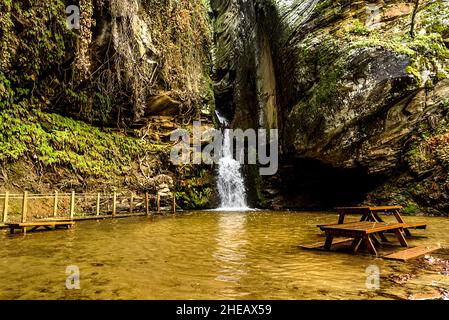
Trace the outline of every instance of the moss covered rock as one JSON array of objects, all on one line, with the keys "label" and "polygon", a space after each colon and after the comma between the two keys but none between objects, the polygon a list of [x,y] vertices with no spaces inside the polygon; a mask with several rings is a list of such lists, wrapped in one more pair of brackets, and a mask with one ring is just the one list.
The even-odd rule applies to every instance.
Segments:
[{"label": "moss covered rock", "polygon": [[[224,108],[234,117],[234,126],[264,127],[265,122],[254,123],[253,118],[262,119],[268,109],[257,94],[258,83],[266,83],[269,76],[260,72],[259,60],[266,35],[274,62],[276,95],[274,107],[281,138],[281,171],[278,177],[264,179],[272,193],[279,194],[270,189],[281,189],[283,196],[277,202],[292,207],[315,206],[321,202],[329,205],[361,203],[368,196],[367,201],[376,204],[396,201],[408,207],[408,202],[424,207],[447,210],[445,184],[448,170],[442,164],[434,174],[439,192],[434,202],[421,191],[413,193],[407,191],[407,187],[419,181],[423,176],[412,172],[424,153],[414,147],[414,158],[406,156],[418,132],[427,131],[429,136],[435,136],[431,128],[444,127],[446,114],[445,100],[449,63],[448,21],[449,5],[446,1],[359,1],[295,0],[291,1],[275,0],[213,0],[212,5],[216,14],[218,63],[217,106]],[[444,156],[430,156],[440,164]],[[446,151],[442,146],[437,153],[444,155]],[[328,203],[322,193],[327,194],[331,199]],[[255,177],[251,185],[260,185]],[[365,197],[350,197],[354,193]],[[434,163],[428,162],[425,166],[430,167]]]},{"label": "moss covered rock", "polygon": [[[285,35],[280,43],[281,61],[280,69],[283,101],[280,107],[286,113],[287,123],[284,129],[286,142],[283,147],[289,157],[314,159],[338,169],[363,169],[367,176],[378,176],[381,186],[373,192],[368,192],[368,201],[374,204],[385,203],[400,203],[407,207],[417,204],[423,208],[433,208],[440,212],[448,212],[448,194],[446,189],[448,169],[443,160],[448,154],[444,146],[444,135],[433,132],[437,127],[446,127],[447,109],[445,105],[448,87],[449,45],[447,32],[449,4],[443,1],[419,1],[419,5],[415,7],[415,1],[389,1],[374,3],[343,1],[336,2],[318,1],[309,1],[308,11],[296,17],[302,22],[294,25],[288,18],[283,20]],[[434,150],[431,156],[424,148],[414,146],[410,152],[409,146],[424,130],[439,147]],[[423,176],[424,167],[432,171]],[[409,193],[410,186],[423,186],[415,188]],[[285,12],[290,13],[289,8],[284,8]]]},{"label": "moss covered rock", "polygon": [[[167,130],[183,126],[200,115],[208,119],[214,107],[210,76],[212,35],[208,14],[208,3],[201,0],[186,1],[82,0],[71,2],[63,0],[47,1],[42,0],[24,1],[0,0],[0,166],[2,174],[0,189],[46,192],[56,189],[68,191],[74,189],[79,192],[125,190],[141,192],[149,189],[155,176],[166,175],[174,179],[173,190],[181,193],[195,190],[193,203],[183,202],[178,203],[184,208],[208,206],[213,181],[194,180],[199,171],[212,171],[210,166],[190,170],[172,165],[169,158],[170,144],[167,140]],[[75,4],[80,7],[81,29],[68,29],[66,21],[66,6]],[[153,117],[161,115],[171,115],[170,125],[166,119],[154,126]]]},{"label": "moss covered rock", "polygon": [[[446,3],[439,1],[421,1],[415,12],[413,3],[390,1],[375,6],[360,2],[341,1],[337,3],[320,1],[314,3],[308,17],[296,28],[286,28],[290,41],[280,44],[284,56],[289,57],[282,65],[286,65],[281,78],[285,104],[280,107],[286,112],[288,121],[286,135],[288,151],[296,156],[310,157],[338,167],[352,168],[363,166],[371,173],[385,173],[397,169],[400,164],[403,144],[417,125],[432,115],[437,115],[441,118],[441,110],[413,107],[420,98],[422,90],[430,92],[435,85],[447,75],[449,51],[446,45],[444,30],[435,21],[443,21],[448,8]],[[373,7],[378,11],[373,13],[375,24],[371,23],[370,16]],[[415,27],[411,36],[411,24]]]}]

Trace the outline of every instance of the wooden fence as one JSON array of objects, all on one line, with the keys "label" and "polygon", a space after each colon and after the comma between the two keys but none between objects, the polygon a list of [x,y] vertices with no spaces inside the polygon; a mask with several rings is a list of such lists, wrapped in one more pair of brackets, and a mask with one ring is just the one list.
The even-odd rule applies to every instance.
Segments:
[{"label": "wooden fence", "polygon": [[[28,222],[46,219],[68,219],[72,220],[114,218],[137,215],[150,215],[162,213],[162,210],[167,208],[174,213],[176,212],[176,199],[174,193],[171,198],[161,196],[158,191],[157,195],[143,194],[127,194],[116,192],[111,194],[103,193],[76,193],[73,191],[70,193],[60,193],[56,191],[52,194],[31,194],[26,191],[21,194],[17,194],[6,192],[0,195],[0,223],[15,222]],[[161,207],[161,202],[165,202],[166,207]]]}]

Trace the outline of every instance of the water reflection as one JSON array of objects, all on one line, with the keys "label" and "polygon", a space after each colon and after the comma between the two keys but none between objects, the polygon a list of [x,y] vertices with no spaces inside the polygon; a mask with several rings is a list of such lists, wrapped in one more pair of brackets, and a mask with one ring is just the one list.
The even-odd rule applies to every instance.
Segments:
[{"label": "water reflection", "polygon": [[[271,212],[261,211],[236,212],[203,211],[186,213],[168,217],[138,218],[77,222],[74,229],[32,233],[11,236],[6,232],[0,232],[0,255],[2,259],[0,271],[0,299],[269,299],[363,299],[384,297],[366,289],[366,267],[373,264],[379,266],[381,273],[381,288],[384,293],[396,295],[419,293],[436,282],[448,285],[449,277],[431,272],[412,270],[411,264],[374,258],[363,254],[357,255],[301,250],[299,244],[325,241],[316,224],[336,222],[337,215],[322,213]],[[407,217],[410,222],[428,221],[429,229],[412,231],[427,238],[410,238],[409,245],[415,245],[440,243],[444,247],[449,247],[449,218]],[[77,265],[81,273],[81,290],[67,290],[65,284],[67,276],[65,272],[68,265]],[[400,285],[388,280],[391,275],[400,275],[412,272],[416,277]]]},{"label": "water reflection", "polygon": [[238,284],[247,272],[246,260],[247,262],[247,253],[245,247],[248,243],[246,236],[246,231],[247,215],[244,213],[221,213],[218,219],[218,229],[216,237],[216,250],[213,254],[218,267],[216,280],[229,283],[231,292],[228,294],[235,294],[233,284]]}]

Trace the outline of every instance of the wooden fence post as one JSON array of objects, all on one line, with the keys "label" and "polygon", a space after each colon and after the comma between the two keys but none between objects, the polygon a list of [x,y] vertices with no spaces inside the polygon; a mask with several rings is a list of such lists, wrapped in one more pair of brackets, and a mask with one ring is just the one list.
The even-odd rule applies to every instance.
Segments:
[{"label": "wooden fence post", "polygon": [[22,223],[25,223],[27,220],[27,215],[28,197],[28,193],[26,190],[23,194],[22,205]]},{"label": "wooden fence post", "polygon": [[116,214],[116,200],[117,196],[115,191],[114,190],[113,197],[113,204],[112,213],[112,217],[114,218]]},{"label": "wooden fence post", "polygon": [[53,217],[56,217],[57,216],[58,200],[58,191],[55,191],[54,200],[53,215]]},{"label": "wooden fence post", "polygon": [[158,190],[157,195],[156,201],[157,203],[157,213],[160,213],[160,195]]},{"label": "wooden fence post", "polygon": [[132,214],[133,212],[133,199],[134,201],[133,196],[133,192],[131,192],[130,201],[130,208],[129,213]]},{"label": "wooden fence post", "polygon": [[8,210],[9,192],[7,190],[5,193],[4,203],[3,212],[3,223],[5,223],[7,222]]},{"label": "wooden fence post", "polygon": [[173,193],[172,203],[173,213],[176,213],[176,200],[175,193]]},{"label": "wooden fence post", "polygon": [[96,210],[96,215],[99,216],[100,214],[100,198],[101,196],[99,192],[97,195]]},{"label": "wooden fence post", "polygon": [[71,195],[71,199],[70,214],[70,219],[73,220],[75,208],[75,191],[72,191]]},{"label": "wooden fence post", "polygon": [[149,204],[149,195],[147,191],[145,194],[145,199],[146,215],[148,216],[150,215]]}]

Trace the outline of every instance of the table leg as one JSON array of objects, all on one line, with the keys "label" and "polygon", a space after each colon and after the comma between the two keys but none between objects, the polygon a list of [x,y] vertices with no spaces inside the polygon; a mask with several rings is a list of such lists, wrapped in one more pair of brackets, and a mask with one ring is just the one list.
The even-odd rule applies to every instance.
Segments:
[{"label": "table leg", "polygon": [[399,210],[394,210],[393,213],[395,217],[399,223],[404,223],[404,222],[399,212],[397,211]]},{"label": "table leg", "polygon": [[363,216],[361,221],[367,221],[378,222],[370,210],[369,212],[368,212]]},{"label": "table leg", "polygon": [[370,212],[369,211],[364,213],[363,213],[360,221],[363,222],[363,221],[367,221],[369,220],[369,216]]},{"label": "table leg", "polygon": [[[393,213],[395,217],[399,223],[404,223],[404,222],[398,210],[394,210]],[[409,237],[411,236],[411,234],[409,230],[408,229],[404,229],[405,235]]]},{"label": "table leg", "polygon": [[324,247],[326,250],[330,250],[332,245],[333,240],[333,236],[331,235],[327,235]]},{"label": "table leg", "polygon": [[370,252],[377,256],[378,254],[376,249],[371,239],[371,236],[369,235],[367,235],[364,239],[366,245],[369,252]]},{"label": "table leg", "polygon": [[377,212],[372,212],[372,214],[373,218],[377,221],[375,222],[384,222],[380,216],[379,216]]},{"label": "table leg", "polygon": [[352,243],[351,247],[354,254],[357,253],[358,250],[363,239],[361,238],[363,237],[356,237]]},{"label": "table leg", "polygon": [[372,235],[371,236],[372,240],[374,244],[380,247],[383,245],[381,243],[374,234]]},{"label": "table leg", "polygon": [[401,229],[397,229],[396,228],[395,233],[398,239],[401,244],[401,246],[406,247],[408,247],[408,244],[404,236],[402,228]]},{"label": "table leg", "polygon": [[342,224],[344,223],[345,213],[344,214],[343,212],[339,214],[339,217],[338,224]]},{"label": "table leg", "polygon": [[389,241],[386,236],[385,236],[383,232],[380,232],[378,233],[380,238],[381,238],[382,242],[389,242]]}]

